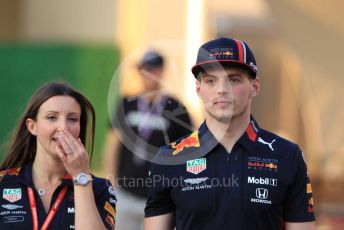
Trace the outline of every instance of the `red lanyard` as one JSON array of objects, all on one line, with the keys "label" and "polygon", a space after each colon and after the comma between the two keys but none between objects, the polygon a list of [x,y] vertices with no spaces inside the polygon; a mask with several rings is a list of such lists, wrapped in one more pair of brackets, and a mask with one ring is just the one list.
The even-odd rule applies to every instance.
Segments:
[{"label": "red lanyard", "polygon": [[[66,187],[65,185],[62,190],[60,192],[58,196],[50,210],[42,226],[41,230],[47,230],[49,225],[50,224],[60,205],[65,196],[68,189],[67,185]],[[33,189],[29,187],[26,189],[28,190],[29,200],[30,205],[32,214],[33,224],[33,230],[38,230],[38,224],[37,209]]]}]

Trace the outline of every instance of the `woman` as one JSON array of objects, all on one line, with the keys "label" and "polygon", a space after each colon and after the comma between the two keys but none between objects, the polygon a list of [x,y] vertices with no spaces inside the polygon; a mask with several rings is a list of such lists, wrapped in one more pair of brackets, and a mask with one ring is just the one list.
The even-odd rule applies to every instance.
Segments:
[{"label": "woman", "polygon": [[67,84],[62,82],[51,82],[41,87],[32,97],[27,106],[17,128],[14,132],[6,157],[1,166],[0,181],[0,192],[2,196],[0,200],[0,229],[59,229],[114,229],[115,210],[116,198],[113,189],[108,181],[90,175],[90,159],[84,146],[92,153],[95,125],[95,111],[90,102],[82,95]]}]

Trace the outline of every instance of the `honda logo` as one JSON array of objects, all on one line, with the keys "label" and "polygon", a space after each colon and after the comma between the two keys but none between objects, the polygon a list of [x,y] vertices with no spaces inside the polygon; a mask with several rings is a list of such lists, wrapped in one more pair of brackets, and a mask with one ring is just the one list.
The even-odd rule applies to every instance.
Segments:
[{"label": "honda logo", "polygon": [[263,188],[257,188],[256,191],[256,197],[260,199],[267,199],[268,197],[268,190]]}]

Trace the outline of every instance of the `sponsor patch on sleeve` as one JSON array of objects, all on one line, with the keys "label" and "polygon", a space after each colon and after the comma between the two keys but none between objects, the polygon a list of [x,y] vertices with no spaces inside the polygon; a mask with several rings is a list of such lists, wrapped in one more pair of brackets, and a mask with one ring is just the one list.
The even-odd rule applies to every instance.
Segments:
[{"label": "sponsor patch on sleeve", "polygon": [[307,183],[306,190],[308,201],[308,211],[309,213],[313,213],[314,211],[314,203],[312,189],[309,176],[307,174]]},{"label": "sponsor patch on sleeve", "polygon": [[116,214],[116,212],[112,205],[107,201],[106,200],[104,207],[105,210],[115,218]]}]

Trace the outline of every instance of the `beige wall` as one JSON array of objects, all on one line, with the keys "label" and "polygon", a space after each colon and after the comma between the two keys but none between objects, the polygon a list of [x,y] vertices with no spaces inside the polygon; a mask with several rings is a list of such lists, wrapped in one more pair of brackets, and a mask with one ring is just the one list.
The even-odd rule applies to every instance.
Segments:
[{"label": "beige wall", "polygon": [[153,41],[164,39],[182,39],[185,34],[185,23],[186,1],[184,0],[169,1],[153,0],[147,0],[143,1],[137,0],[118,0],[116,9],[117,23],[116,25],[118,29],[117,40],[121,45],[124,54],[132,52],[132,50],[148,45]]},{"label": "beige wall", "polygon": [[207,18],[211,21],[208,25],[209,37],[218,35],[233,36],[246,40],[253,47],[257,60],[262,87],[262,91],[259,97],[254,101],[254,111],[261,124],[265,127],[293,140],[301,145],[308,160],[310,172],[314,177],[334,180],[343,179],[344,171],[344,135],[342,118],[344,114],[344,107],[340,105],[344,92],[341,87],[344,83],[342,65],[342,55],[344,51],[344,20],[340,11],[344,6],[343,1],[337,0],[330,2],[319,0],[284,0],[278,1],[270,0],[258,1],[205,1],[208,5]]},{"label": "beige wall", "polygon": [[[298,70],[295,74],[294,68],[288,68],[287,61],[283,70],[283,76],[294,82],[299,82],[297,86],[299,90],[297,97],[293,99],[295,105],[290,105],[297,109],[301,126],[295,128],[303,131],[307,157],[314,165],[312,172],[316,173],[320,178],[326,178],[332,180],[343,178],[344,172],[344,143],[343,120],[344,108],[341,104],[341,100],[344,96],[344,92],[341,88],[344,83],[342,65],[342,55],[344,51],[343,41],[344,37],[344,19],[339,11],[344,7],[343,1],[335,0],[330,4],[326,1],[317,0],[285,1],[276,2],[272,0],[269,1],[275,25],[275,39],[279,40],[294,56],[293,60],[298,64]],[[280,121],[284,121],[284,127],[291,123],[286,119],[289,113],[286,107]],[[285,90],[283,94],[285,98],[290,97],[291,92]]]},{"label": "beige wall", "polygon": [[[121,77],[124,94],[136,94],[141,90],[140,86],[140,82],[136,73],[135,66],[145,51],[149,49],[156,49],[165,55],[167,61],[167,65],[163,87],[169,92],[182,99],[185,94],[185,73],[183,64],[185,61],[186,21],[187,1],[183,0],[170,1],[150,0],[141,1],[135,0],[118,0],[116,9],[117,33],[117,40],[122,50],[123,64],[119,77]],[[190,70],[188,77],[192,77]]]},{"label": "beige wall", "polygon": [[63,41],[86,42],[114,42],[115,32],[115,1],[111,0],[103,0],[99,1],[87,0],[75,0],[71,1],[65,0],[24,0],[20,1],[14,0],[5,0],[0,2],[0,39],[7,37],[11,39],[38,41]]},{"label": "beige wall", "polygon": [[22,37],[25,39],[34,40],[55,40],[82,41],[113,42],[115,31],[115,17],[114,13],[115,5],[115,1],[111,0],[103,0],[99,1],[89,0],[75,0],[71,1],[67,0],[24,0],[23,5]]},{"label": "beige wall", "polygon": [[21,16],[20,15],[19,0],[3,0],[1,1],[0,2],[0,40],[11,40],[15,38],[18,38],[19,32],[19,26]]}]

